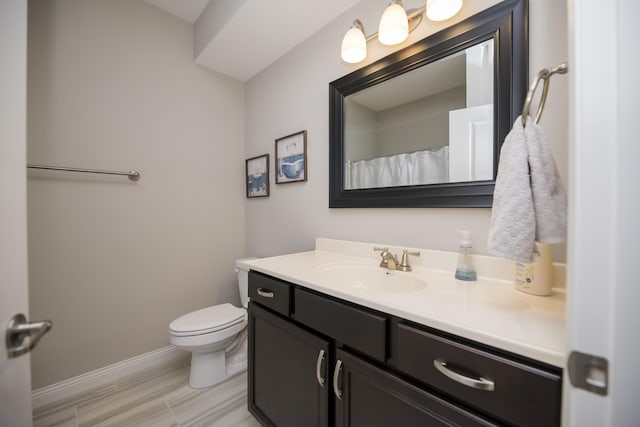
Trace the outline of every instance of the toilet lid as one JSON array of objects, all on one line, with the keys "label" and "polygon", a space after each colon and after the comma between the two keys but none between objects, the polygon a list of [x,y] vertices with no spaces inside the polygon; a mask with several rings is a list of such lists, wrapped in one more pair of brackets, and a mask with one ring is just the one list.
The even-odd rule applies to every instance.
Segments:
[{"label": "toilet lid", "polygon": [[213,332],[228,328],[244,321],[246,312],[245,310],[234,306],[229,303],[222,304],[194,311],[178,318],[171,322],[169,326],[170,330],[173,335],[180,336],[199,335]]}]

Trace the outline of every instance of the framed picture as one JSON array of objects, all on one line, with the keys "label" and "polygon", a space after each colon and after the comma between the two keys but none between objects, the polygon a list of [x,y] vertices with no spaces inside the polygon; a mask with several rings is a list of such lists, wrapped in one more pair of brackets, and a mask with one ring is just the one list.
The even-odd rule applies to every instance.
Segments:
[{"label": "framed picture", "polygon": [[280,184],[307,180],[307,131],[305,130],[275,140],[275,146],[276,184]]},{"label": "framed picture", "polygon": [[246,192],[247,198],[260,197],[265,197],[269,196],[269,154],[265,154],[260,156],[254,157],[246,160]]}]

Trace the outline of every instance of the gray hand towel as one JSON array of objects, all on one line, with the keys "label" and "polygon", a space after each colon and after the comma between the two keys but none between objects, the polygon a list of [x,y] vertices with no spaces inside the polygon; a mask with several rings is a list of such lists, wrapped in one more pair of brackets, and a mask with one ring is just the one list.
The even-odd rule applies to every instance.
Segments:
[{"label": "gray hand towel", "polygon": [[566,197],[547,140],[539,126],[535,124],[530,117],[525,128],[519,116],[515,122],[502,147],[494,195],[488,242],[488,250],[491,254],[519,262],[531,262],[536,240],[542,243],[557,243],[564,240],[566,233]]},{"label": "gray hand towel", "polygon": [[541,128],[531,118],[527,122],[524,132],[529,152],[529,162],[531,177],[531,186],[536,222],[536,231],[535,240],[540,243],[553,244],[562,242],[566,239],[567,219],[567,199],[548,141]]}]

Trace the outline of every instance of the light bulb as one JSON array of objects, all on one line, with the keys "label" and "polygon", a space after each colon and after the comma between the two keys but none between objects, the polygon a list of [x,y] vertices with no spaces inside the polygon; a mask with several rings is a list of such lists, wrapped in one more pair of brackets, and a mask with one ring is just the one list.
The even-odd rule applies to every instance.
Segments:
[{"label": "light bulb", "polygon": [[406,12],[403,7],[401,1],[397,0],[392,2],[385,11],[380,21],[378,33],[378,38],[380,42],[386,45],[394,45],[403,42],[408,36],[408,20]]},{"label": "light bulb", "polygon": [[462,6],[462,0],[427,0],[426,11],[426,15],[430,20],[435,21],[441,21],[446,20],[454,16],[461,10]]},{"label": "light bulb", "polygon": [[347,32],[343,38],[341,48],[341,57],[345,62],[352,63],[358,63],[365,59],[367,53],[366,40],[363,27],[360,21],[357,19]]}]

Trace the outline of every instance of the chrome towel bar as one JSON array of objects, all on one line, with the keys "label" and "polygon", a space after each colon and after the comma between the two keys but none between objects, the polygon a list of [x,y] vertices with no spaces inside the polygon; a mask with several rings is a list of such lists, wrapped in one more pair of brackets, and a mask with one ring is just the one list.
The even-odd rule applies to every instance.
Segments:
[{"label": "chrome towel bar", "polygon": [[541,80],[544,80],[543,90],[538,108],[535,117],[535,123],[538,123],[542,114],[546,100],[549,88],[549,79],[554,74],[566,74],[568,71],[568,64],[565,62],[552,69],[545,68],[539,71],[533,81],[528,91],[522,110],[522,122],[525,126],[527,118],[528,118],[532,100],[536,90],[537,86]]},{"label": "chrome towel bar", "polygon": [[124,172],[89,169],[75,168],[65,167],[47,166],[41,165],[27,164],[27,168],[34,169],[54,170],[59,171],[79,172],[86,173],[102,174],[115,175],[126,176],[132,181],[138,181],[141,176],[139,172],[135,171]]}]

